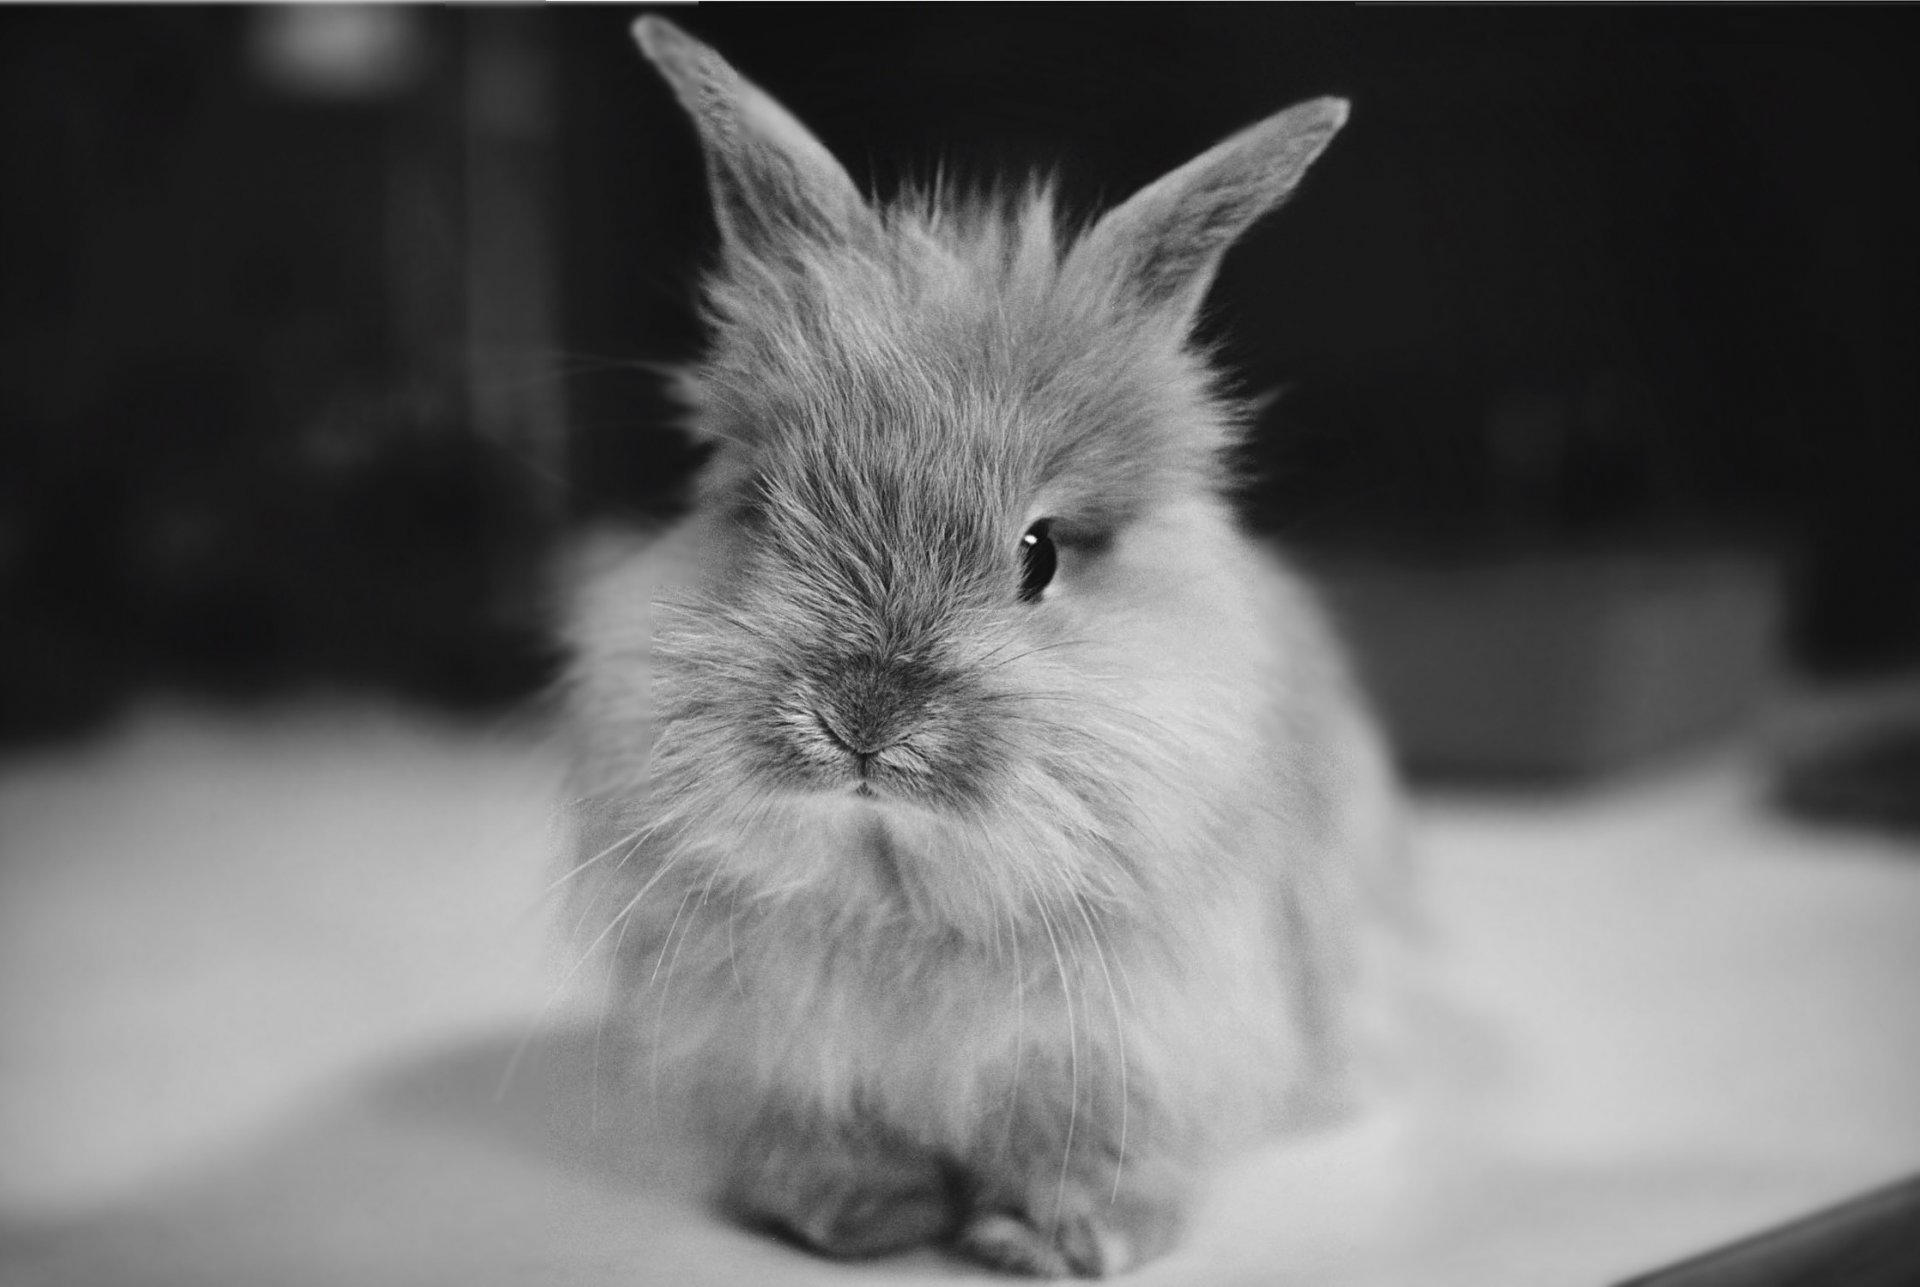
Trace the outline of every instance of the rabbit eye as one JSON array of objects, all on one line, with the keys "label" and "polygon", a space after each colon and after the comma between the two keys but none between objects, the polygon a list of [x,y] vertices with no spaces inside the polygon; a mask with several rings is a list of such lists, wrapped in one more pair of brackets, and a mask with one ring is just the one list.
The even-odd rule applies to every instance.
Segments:
[{"label": "rabbit eye", "polygon": [[1042,519],[1033,524],[1021,538],[1022,576],[1019,597],[1024,602],[1035,602],[1054,577],[1058,564],[1058,551],[1050,532],[1051,520]]}]

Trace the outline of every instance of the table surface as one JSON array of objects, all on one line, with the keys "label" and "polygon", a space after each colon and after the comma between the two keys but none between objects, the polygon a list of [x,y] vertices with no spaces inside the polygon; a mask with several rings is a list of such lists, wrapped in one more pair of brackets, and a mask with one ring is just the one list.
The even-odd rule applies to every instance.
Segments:
[{"label": "table surface", "polygon": [[[881,1283],[966,1278],[970,1271],[929,1254],[851,1268],[819,1261],[717,1222],[684,1196],[696,1163],[638,1102],[593,1072],[592,980],[566,974],[544,889],[553,874],[559,770],[536,736],[512,723],[479,729],[363,706],[309,706],[266,716],[153,706],[98,739],[0,762],[0,1282],[135,1284]],[[1388,1102],[1345,1128],[1246,1157],[1217,1180],[1184,1247],[1131,1282],[1605,1285],[1920,1169],[1920,846],[1890,838],[1802,826],[1765,809],[1760,757],[1732,748],[1628,780],[1560,795],[1426,797],[1417,804],[1420,860],[1437,931],[1426,977],[1446,1004],[1415,1028],[1415,1071]]]}]

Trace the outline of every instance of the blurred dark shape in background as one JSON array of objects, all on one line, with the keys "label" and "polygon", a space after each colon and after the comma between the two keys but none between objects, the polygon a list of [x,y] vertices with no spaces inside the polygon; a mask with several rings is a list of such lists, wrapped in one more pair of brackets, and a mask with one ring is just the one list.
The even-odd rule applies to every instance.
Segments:
[{"label": "blurred dark shape in background", "polygon": [[[1249,395],[1271,392],[1248,458],[1247,514],[1322,565],[1417,768],[1584,771],[1728,724],[1764,692],[1776,652],[1811,674],[1870,673],[1920,664],[1920,507],[1913,496],[1916,172],[1920,118],[1898,15],[1874,9],[833,8],[721,6],[681,18],[787,105],[880,194],[941,168],[965,182],[1050,168],[1077,212],[1113,201],[1245,123],[1311,94],[1352,97],[1354,121],[1288,210],[1263,224],[1228,260],[1205,327]],[[580,524],[670,513],[694,460],[649,363],[685,359],[700,343],[691,291],[715,241],[692,131],[627,40],[625,10],[0,10],[7,185],[0,413],[0,739],[82,727],[153,684],[258,695],[331,680],[480,709],[526,697],[552,673],[540,569]],[[1447,636],[1468,602],[1489,643]],[[1469,716],[1431,719],[1441,689]]]},{"label": "blurred dark shape in background", "polygon": [[[309,7],[265,9],[9,10],[0,14],[6,132],[5,369],[0,375],[0,739],[80,728],[153,685],[250,698],[317,683],[388,688],[454,707],[485,707],[524,697],[551,668],[538,601],[539,568],[560,510],[556,469],[539,448],[558,439],[557,385],[540,402],[513,388],[523,346],[549,346],[539,292],[520,281],[552,232],[487,196],[547,150],[537,103],[517,119],[497,106],[499,44],[544,76],[543,26],[519,14],[481,23],[436,10]],[[519,288],[522,324],[500,328],[504,288]],[[475,114],[466,101],[484,75],[495,111]]]}]

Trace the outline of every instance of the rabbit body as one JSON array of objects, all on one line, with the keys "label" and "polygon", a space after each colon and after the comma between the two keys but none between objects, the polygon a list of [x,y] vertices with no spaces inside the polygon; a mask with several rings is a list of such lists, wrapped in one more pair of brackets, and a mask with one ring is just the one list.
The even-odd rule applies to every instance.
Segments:
[{"label": "rabbit body", "polygon": [[1112,1273],[1162,1252],[1176,1240],[1196,1176],[1210,1158],[1342,1093],[1361,978],[1360,946],[1393,844],[1392,776],[1317,605],[1285,567],[1242,537],[1220,492],[1237,416],[1187,337],[1192,313],[1226,242],[1287,192],[1345,114],[1327,99],[1257,125],[1137,196],[1078,237],[1064,236],[1044,192],[970,203],[921,196],[873,210],[812,136],[705,47],[654,17],[637,34],[702,128],[724,246],[706,293],[714,343],[680,384],[693,430],[716,444],[691,517],[587,581],[571,616],[583,873],[592,930],[624,966],[626,1014],[646,1040],[650,1076],[694,1091],[730,1151],[723,1200],[740,1215],[833,1255],[867,1255],[937,1242],[1004,1269],[1044,1275]]}]

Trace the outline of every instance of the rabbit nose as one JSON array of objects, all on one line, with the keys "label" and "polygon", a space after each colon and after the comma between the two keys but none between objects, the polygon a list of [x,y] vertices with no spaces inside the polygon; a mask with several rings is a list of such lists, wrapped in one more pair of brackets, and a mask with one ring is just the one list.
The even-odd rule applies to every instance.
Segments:
[{"label": "rabbit nose", "polygon": [[894,743],[887,736],[885,730],[866,725],[849,722],[828,711],[816,711],[816,719],[821,729],[831,741],[844,750],[865,761]]},{"label": "rabbit nose", "polygon": [[843,666],[825,687],[814,713],[823,731],[838,745],[864,760],[909,737],[925,702],[930,676],[912,663],[863,658]]}]

